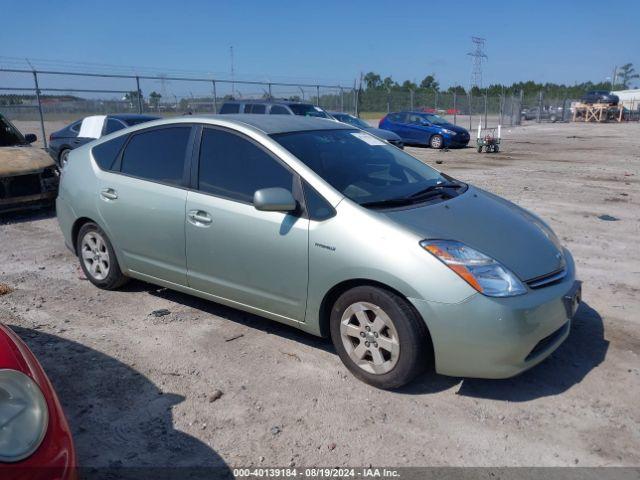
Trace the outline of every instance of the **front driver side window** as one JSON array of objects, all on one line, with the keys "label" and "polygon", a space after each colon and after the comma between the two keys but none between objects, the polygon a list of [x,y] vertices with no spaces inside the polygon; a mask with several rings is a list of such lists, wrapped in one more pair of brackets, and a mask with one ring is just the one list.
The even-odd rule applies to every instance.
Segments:
[{"label": "front driver side window", "polygon": [[223,130],[204,128],[200,148],[198,187],[200,191],[242,202],[252,203],[255,191],[263,188],[280,187],[292,191],[293,183],[293,174],[263,150],[247,139],[235,134]]}]

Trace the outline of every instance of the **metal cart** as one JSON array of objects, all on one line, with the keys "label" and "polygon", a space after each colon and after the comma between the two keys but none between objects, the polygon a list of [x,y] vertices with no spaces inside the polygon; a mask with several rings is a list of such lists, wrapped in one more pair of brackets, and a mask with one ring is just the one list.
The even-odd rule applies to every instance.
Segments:
[{"label": "metal cart", "polygon": [[484,147],[486,153],[494,152],[493,153],[498,152],[500,148],[499,146],[501,142],[501,125],[495,128],[488,128],[482,129],[481,123],[479,122],[476,142],[477,148],[477,152],[481,153]]}]

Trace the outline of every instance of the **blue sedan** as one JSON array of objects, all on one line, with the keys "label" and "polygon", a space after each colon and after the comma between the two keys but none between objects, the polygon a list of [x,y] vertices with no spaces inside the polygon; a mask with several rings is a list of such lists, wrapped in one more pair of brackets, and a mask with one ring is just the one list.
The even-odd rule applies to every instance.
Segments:
[{"label": "blue sedan", "polygon": [[379,123],[379,128],[391,131],[400,136],[405,144],[423,145],[427,145],[433,148],[454,147],[466,147],[470,139],[469,132],[463,128],[450,123],[443,118],[435,114],[420,112],[398,112],[386,115]]}]

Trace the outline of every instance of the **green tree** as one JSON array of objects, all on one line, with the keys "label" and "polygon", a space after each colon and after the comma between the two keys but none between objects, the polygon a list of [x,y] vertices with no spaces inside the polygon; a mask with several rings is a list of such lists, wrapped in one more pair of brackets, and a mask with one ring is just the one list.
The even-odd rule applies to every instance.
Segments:
[{"label": "green tree", "polygon": [[149,94],[149,102],[152,107],[156,109],[158,109],[160,100],[162,96],[162,95],[154,91]]},{"label": "green tree", "polygon": [[640,78],[640,74],[636,73],[632,63],[628,63],[621,66],[618,73],[618,77],[621,81],[623,88],[629,88],[629,83],[631,80]]},{"label": "green tree", "polygon": [[393,77],[387,76],[389,77],[385,77],[382,81],[382,85],[386,90],[390,90],[398,86],[398,84],[391,78]]},{"label": "green tree", "polygon": [[420,86],[420,88],[425,89],[429,89],[438,91],[439,89],[439,83],[434,79],[436,78],[432,75],[428,75],[421,81]]},{"label": "green tree", "polygon": [[456,86],[450,86],[447,91],[446,93],[452,94],[455,93],[459,95],[466,95],[466,91],[464,87],[459,85],[454,85]]},{"label": "green tree", "polygon": [[407,80],[406,80],[402,83],[401,88],[404,90],[415,90],[418,88],[417,84],[411,81]]},{"label": "green tree", "polygon": [[366,89],[374,89],[379,88],[382,84],[382,80],[380,75],[373,72],[369,72],[364,76],[363,80],[366,86]]}]

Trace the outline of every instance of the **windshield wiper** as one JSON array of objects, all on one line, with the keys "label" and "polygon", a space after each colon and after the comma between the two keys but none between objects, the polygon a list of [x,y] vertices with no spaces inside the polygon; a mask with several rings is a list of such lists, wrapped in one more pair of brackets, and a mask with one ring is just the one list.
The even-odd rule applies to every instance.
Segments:
[{"label": "windshield wiper", "polygon": [[429,194],[435,193],[442,189],[451,188],[456,189],[461,188],[464,186],[458,183],[448,182],[442,182],[444,183],[439,183],[430,186],[426,188],[412,194],[404,198],[409,199],[415,199],[423,196]]},{"label": "windshield wiper", "polygon": [[439,196],[445,194],[444,189],[451,188],[455,189],[464,187],[461,184],[450,182],[442,183],[432,185],[409,196],[376,201],[366,202],[360,204],[361,206],[369,208],[380,208],[407,205],[433,197]]}]

